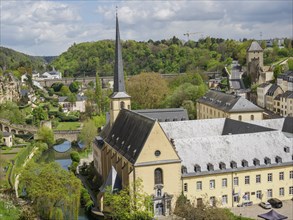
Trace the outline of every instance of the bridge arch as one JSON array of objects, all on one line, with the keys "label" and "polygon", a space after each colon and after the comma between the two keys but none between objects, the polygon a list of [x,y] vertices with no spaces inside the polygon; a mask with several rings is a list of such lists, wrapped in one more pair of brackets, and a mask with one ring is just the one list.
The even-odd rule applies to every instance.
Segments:
[{"label": "bridge arch", "polygon": [[10,130],[8,126],[5,126],[3,131],[8,132],[10,132]]}]

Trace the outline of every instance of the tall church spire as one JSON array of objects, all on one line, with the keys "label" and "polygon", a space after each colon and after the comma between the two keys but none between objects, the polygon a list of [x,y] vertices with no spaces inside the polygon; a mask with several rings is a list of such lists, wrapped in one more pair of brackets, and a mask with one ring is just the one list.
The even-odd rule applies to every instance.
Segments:
[{"label": "tall church spire", "polygon": [[113,95],[116,93],[121,92],[125,92],[124,74],[123,69],[122,52],[120,38],[119,25],[117,11],[116,12],[116,35],[115,54],[115,58],[114,77],[114,86]]},{"label": "tall church spire", "polygon": [[110,107],[110,125],[112,125],[113,124],[121,109],[131,109],[131,103],[130,96],[126,93],[125,88],[122,57],[122,49],[120,40],[119,25],[117,11],[117,7],[116,10],[116,37],[115,52],[115,56],[114,77],[114,86],[112,95],[110,96],[111,100]]}]

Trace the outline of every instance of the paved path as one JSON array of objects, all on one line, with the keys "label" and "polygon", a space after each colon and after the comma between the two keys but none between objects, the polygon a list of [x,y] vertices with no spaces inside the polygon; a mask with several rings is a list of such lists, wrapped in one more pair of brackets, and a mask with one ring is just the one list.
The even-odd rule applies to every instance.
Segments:
[{"label": "paved path", "polygon": [[[262,208],[258,205],[252,205],[254,206],[242,207],[235,207],[231,208],[231,211],[235,214],[239,216],[240,214],[244,217],[248,217],[253,219],[262,220],[264,219],[257,217],[257,215],[266,213],[271,210],[269,209],[267,210]],[[291,200],[285,200],[287,201],[283,201],[283,207],[279,209],[273,209],[279,213],[288,217],[288,220],[293,220],[293,201]]]}]

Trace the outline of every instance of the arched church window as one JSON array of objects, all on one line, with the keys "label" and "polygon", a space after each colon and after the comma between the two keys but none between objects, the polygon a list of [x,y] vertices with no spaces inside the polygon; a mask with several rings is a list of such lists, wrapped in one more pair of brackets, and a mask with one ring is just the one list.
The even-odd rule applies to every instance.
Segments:
[{"label": "arched church window", "polygon": [[157,168],[156,170],[155,168],[155,174],[154,172],[155,176],[155,184],[163,184],[163,173],[161,168]]}]

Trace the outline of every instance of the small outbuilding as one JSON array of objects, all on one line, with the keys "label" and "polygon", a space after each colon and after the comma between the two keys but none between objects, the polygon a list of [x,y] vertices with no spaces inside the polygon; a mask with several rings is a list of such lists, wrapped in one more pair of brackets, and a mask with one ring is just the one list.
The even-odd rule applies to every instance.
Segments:
[{"label": "small outbuilding", "polygon": [[268,212],[263,214],[258,215],[258,217],[268,220],[280,220],[287,219],[288,217],[281,214],[280,214],[274,210],[273,209]]},{"label": "small outbuilding", "polygon": [[13,134],[9,132],[3,132],[2,142],[3,142],[5,146],[10,147],[13,145],[13,140],[12,140],[13,138]]}]

